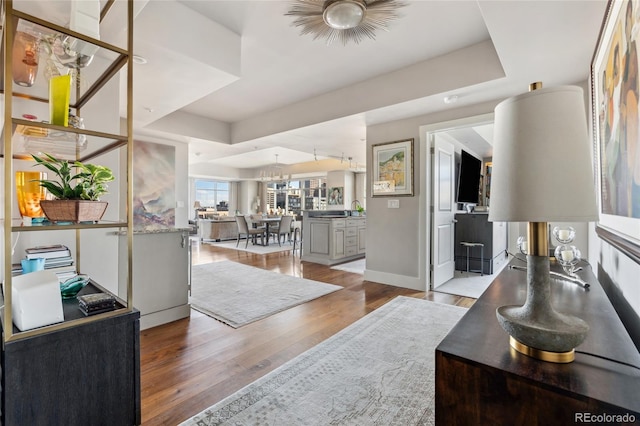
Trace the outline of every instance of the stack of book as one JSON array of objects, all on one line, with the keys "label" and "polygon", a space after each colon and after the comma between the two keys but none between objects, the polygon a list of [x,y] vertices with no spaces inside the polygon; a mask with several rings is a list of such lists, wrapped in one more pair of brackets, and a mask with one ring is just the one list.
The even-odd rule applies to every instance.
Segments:
[{"label": "stack of book", "polygon": [[59,244],[34,247],[25,249],[27,259],[44,258],[45,262],[44,268],[53,272],[57,275],[60,282],[62,282],[78,274],[77,273],[70,250],[66,246]]}]

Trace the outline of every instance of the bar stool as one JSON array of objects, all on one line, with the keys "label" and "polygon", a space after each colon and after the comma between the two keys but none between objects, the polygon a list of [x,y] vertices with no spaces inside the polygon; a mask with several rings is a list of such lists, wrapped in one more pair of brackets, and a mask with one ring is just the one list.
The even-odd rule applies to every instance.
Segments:
[{"label": "bar stool", "polygon": [[[468,272],[481,273],[483,276],[483,266],[484,258],[483,254],[484,244],[475,242],[461,242],[460,244],[466,247],[466,259],[467,267],[466,271]],[[480,247],[480,255],[481,253],[480,262],[480,269],[472,270],[469,265],[470,263],[470,250],[475,247]]]}]

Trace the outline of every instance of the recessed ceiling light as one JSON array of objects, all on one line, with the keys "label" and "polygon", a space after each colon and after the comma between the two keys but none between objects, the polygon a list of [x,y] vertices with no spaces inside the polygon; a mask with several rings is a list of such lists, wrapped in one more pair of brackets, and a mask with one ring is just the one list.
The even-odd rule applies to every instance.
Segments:
[{"label": "recessed ceiling light", "polygon": [[447,104],[451,104],[457,102],[458,98],[458,96],[456,95],[451,95],[444,98],[444,102]]},{"label": "recessed ceiling light", "polygon": [[147,62],[149,61],[145,58],[139,55],[133,55],[132,59],[135,64],[141,64],[141,65],[149,63]]}]

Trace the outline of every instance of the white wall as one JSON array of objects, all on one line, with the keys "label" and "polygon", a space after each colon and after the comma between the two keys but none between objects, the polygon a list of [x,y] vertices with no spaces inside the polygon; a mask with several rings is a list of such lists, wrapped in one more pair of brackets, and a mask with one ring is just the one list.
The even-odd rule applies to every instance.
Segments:
[{"label": "white wall", "polygon": [[337,205],[331,205],[327,204],[327,210],[346,210],[350,209],[351,202],[354,200],[355,188],[355,182],[354,173],[348,171],[339,170],[335,171],[331,171],[327,172],[327,191],[331,188],[342,187],[343,189],[343,204]]},{"label": "white wall", "polygon": [[257,209],[255,207],[256,198],[258,195],[259,186],[257,181],[242,181],[238,183],[238,197],[237,208],[241,213],[246,214],[253,213],[257,213]]},{"label": "white wall", "polygon": [[354,201],[357,200],[366,211],[366,207],[367,195],[368,191],[366,191],[366,173],[355,173],[354,192]]}]

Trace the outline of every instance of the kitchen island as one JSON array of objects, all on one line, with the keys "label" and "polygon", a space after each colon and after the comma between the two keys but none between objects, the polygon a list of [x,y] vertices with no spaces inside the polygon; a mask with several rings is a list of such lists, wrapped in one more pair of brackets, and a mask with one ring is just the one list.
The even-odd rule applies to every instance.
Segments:
[{"label": "kitchen island", "polygon": [[302,260],[325,265],[332,265],[349,261],[364,257],[366,249],[366,216],[350,216],[344,211],[328,211],[321,210],[317,211],[304,211],[302,231],[303,241]]}]

